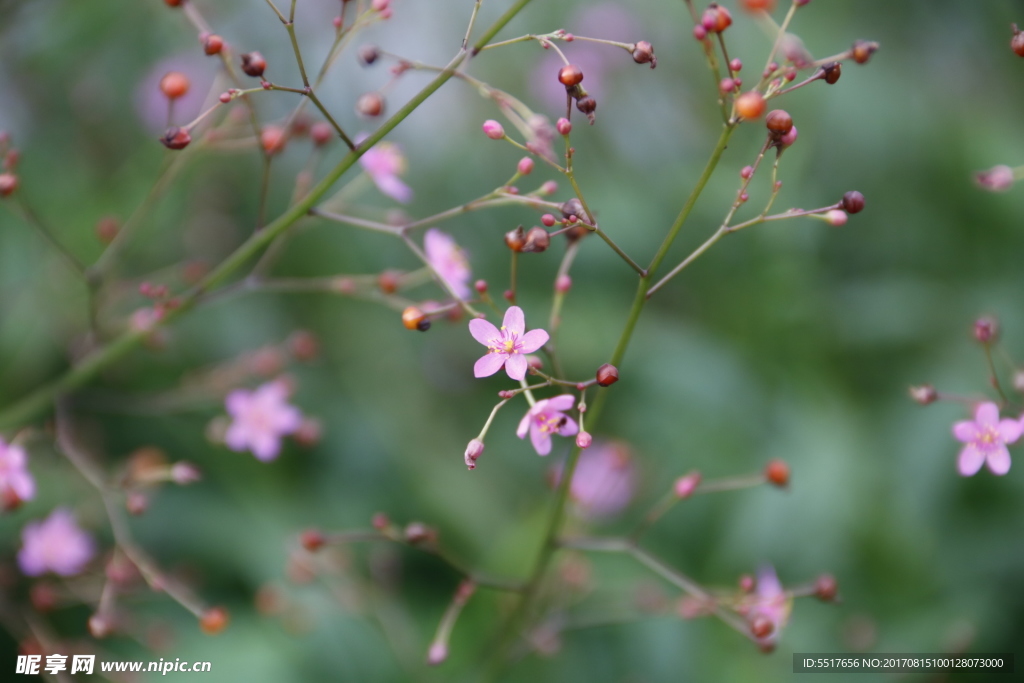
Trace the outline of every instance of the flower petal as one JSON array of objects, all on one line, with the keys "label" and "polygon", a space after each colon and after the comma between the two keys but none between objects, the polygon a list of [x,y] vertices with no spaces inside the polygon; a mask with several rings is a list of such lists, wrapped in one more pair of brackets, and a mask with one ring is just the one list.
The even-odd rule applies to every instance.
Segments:
[{"label": "flower petal", "polygon": [[434,262],[442,259],[448,250],[452,248],[453,244],[453,240],[450,236],[435,228],[428,229],[424,236],[424,251],[429,261]]},{"label": "flower petal", "polygon": [[489,353],[478,359],[474,366],[474,377],[479,378],[491,376],[500,370],[508,358],[505,354]]},{"label": "flower petal", "polygon": [[517,353],[508,356],[505,365],[506,372],[511,379],[518,381],[524,379],[528,368],[528,363],[524,355]]},{"label": "flower petal", "polygon": [[521,308],[517,306],[511,306],[506,312],[503,322],[503,327],[509,332],[519,337],[523,336],[525,329],[525,319],[524,314]]},{"label": "flower petal", "polygon": [[387,174],[375,174],[371,176],[378,189],[384,194],[390,197],[400,203],[408,203],[413,197],[413,190],[395,175]]},{"label": "flower petal", "polygon": [[486,346],[490,346],[493,340],[501,338],[501,334],[497,327],[485,319],[481,318],[475,318],[469,322],[469,330],[476,341]]},{"label": "flower petal", "polygon": [[1000,437],[1005,444],[1011,444],[1017,441],[1022,436],[1022,426],[1018,421],[1010,419],[1004,419],[1000,421],[997,429]]},{"label": "flower petal", "polygon": [[999,421],[999,410],[997,405],[992,402],[986,402],[979,405],[976,410],[975,417],[975,422],[980,426],[995,426]]},{"label": "flower petal", "polygon": [[986,463],[990,471],[997,476],[1001,476],[1007,474],[1011,465],[1011,459],[1008,450],[1003,446],[993,451],[988,454]]},{"label": "flower petal", "polygon": [[968,444],[961,450],[958,460],[958,467],[959,473],[963,476],[971,476],[977,473],[985,460],[984,454],[972,444]]},{"label": "flower petal", "polygon": [[251,399],[252,393],[247,390],[239,389],[233,391],[228,394],[225,400],[226,411],[233,416],[235,416],[246,411]]},{"label": "flower petal", "polygon": [[552,446],[550,435],[546,432],[542,431],[537,425],[533,424],[530,430],[531,442],[538,455],[545,456],[550,453]]},{"label": "flower petal", "polygon": [[971,443],[977,440],[980,436],[978,428],[975,422],[971,421],[960,421],[953,424],[952,432],[955,438],[959,441],[965,443]]},{"label": "flower petal", "polygon": [[565,421],[559,429],[558,435],[567,437],[576,435],[579,430],[578,424],[571,418],[565,415]]},{"label": "flower petal", "polygon": [[533,415],[533,409],[527,411],[517,427],[516,435],[521,439],[525,438],[529,430]]},{"label": "flower petal", "polygon": [[571,394],[564,394],[547,399],[547,410],[562,412],[572,410],[575,404],[575,396]]},{"label": "flower petal", "polygon": [[281,443],[279,438],[272,433],[259,433],[251,438],[251,449],[254,456],[261,461],[267,462],[275,459],[279,455]]},{"label": "flower petal", "polygon": [[536,351],[546,344],[549,338],[549,334],[545,331],[541,329],[534,329],[522,336],[520,340],[520,351],[523,353],[532,353]]},{"label": "flower petal", "polygon": [[225,444],[232,450],[240,452],[246,450],[249,442],[249,431],[241,422],[237,421],[230,425],[225,435]]}]

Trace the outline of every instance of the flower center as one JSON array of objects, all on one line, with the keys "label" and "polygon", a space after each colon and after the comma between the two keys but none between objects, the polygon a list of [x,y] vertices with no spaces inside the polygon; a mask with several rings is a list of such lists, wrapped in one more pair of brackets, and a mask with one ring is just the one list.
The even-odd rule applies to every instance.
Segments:
[{"label": "flower center", "polygon": [[998,434],[993,427],[986,427],[982,433],[979,440],[982,445],[989,446],[995,445],[1000,442]]},{"label": "flower center", "polygon": [[557,432],[565,423],[567,419],[564,415],[558,414],[545,414],[538,415],[537,421],[539,429],[543,433]]}]

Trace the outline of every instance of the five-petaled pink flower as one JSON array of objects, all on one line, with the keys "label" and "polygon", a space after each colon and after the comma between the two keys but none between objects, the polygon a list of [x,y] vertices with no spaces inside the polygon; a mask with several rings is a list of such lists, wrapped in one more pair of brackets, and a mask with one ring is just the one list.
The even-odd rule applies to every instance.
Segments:
[{"label": "five-petaled pink flower", "polygon": [[564,394],[548,399],[539,400],[528,411],[520,423],[517,430],[517,436],[522,439],[529,433],[533,446],[539,455],[544,456],[550,453],[552,447],[551,434],[557,434],[563,436],[574,436],[578,431],[578,424],[563,412],[573,409],[575,398],[572,394]]},{"label": "five-petaled pink flower", "polygon": [[21,446],[14,444],[9,444],[0,437],[0,498],[5,508],[12,508],[24,501],[32,500],[35,493],[35,482],[27,468],[27,457],[25,451]]},{"label": "five-petaled pink flower", "polygon": [[428,261],[430,265],[440,278],[444,280],[457,297],[464,300],[470,297],[470,289],[468,283],[472,275],[470,267],[464,251],[458,245],[451,236],[437,229],[429,229],[424,236],[424,250]]},{"label": "five-petaled pink flower", "polygon": [[525,319],[522,309],[514,305],[507,310],[500,330],[491,323],[483,319],[474,319],[469,322],[469,329],[473,337],[480,343],[488,347],[488,353],[477,361],[474,367],[474,373],[477,378],[493,375],[504,366],[509,377],[516,381],[524,379],[528,368],[528,363],[524,354],[532,353],[542,347],[549,339],[548,333],[540,328],[525,333]]},{"label": "five-petaled pink flower", "polygon": [[39,576],[49,571],[64,576],[79,574],[96,553],[93,538],[79,528],[72,513],[67,508],[57,508],[45,520],[32,522],[26,525],[22,532],[23,546],[18,554],[18,563],[23,573],[28,576]]},{"label": "five-petaled pink flower", "polygon": [[233,420],[225,435],[225,442],[232,450],[239,451],[250,450],[258,460],[267,461],[275,459],[279,454],[282,437],[297,431],[302,423],[302,416],[299,410],[287,403],[288,388],[282,381],[268,382],[253,391],[239,389],[232,392],[226,397],[226,407]]},{"label": "five-petaled pink flower", "polygon": [[961,421],[954,424],[952,430],[954,437],[965,444],[959,455],[958,462],[959,473],[963,476],[971,476],[978,472],[984,463],[995,475],[1004,475],[1010,470],[1011,460],[1006,445],[1011,444],[1018,440],[1024,430],[1024,425],[1013,419],[1000,419],[998,406],[991,402],[984,402],[977,407],[974,420]]},{"label": "five-petaled pink flower", "polygon": [[396,145],[386,142],[381,142],[370,149],[360,157],[360,164],[381,192],[401,203],[408,203],[413,198],[413,190],[400,180],[399,176],[406,171],[406,162],[399,149]]}]

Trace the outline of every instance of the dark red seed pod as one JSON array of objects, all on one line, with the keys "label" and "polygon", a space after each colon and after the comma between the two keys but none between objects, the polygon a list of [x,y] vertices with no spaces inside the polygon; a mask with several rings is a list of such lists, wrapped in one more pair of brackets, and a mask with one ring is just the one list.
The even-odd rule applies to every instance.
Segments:
[{"label": "dark red seed pod", "polygon": [[766,117],[766,126],[774,137],[780,137],[790,132],[793,127],[793,121],[791,115],[787,112],[783,110],[772,110]]},{"label": "dark red seed pod", "polygon": [[321,532],[315,529],[310,529],[301,533],[300,538],[301,545],[307,550],[311,552],[316,551],[324,545],[326,540]]},{"label": "dark red seed pod", "polygon": [[615,365],[609,364],[604,364],[597,369],[596,378],[598,384],[603,387],[607,387],[618,381],[619,377],[619,373]]},{"label": "dark red seed pod", "polygon": [[558,77],[559,82],[567,87],[571,87],[577,85],[582,82],[584,76],[580,67],[571,64],[563,67],[559,70]]},{"label": "dark red seed pod", "polygon": [[824,75],[824,80],[829,84],[835,84],[840,79],[841,73],[841,64],[838,62],[832,62],[822,66],[822,71]]},{"label": "dark red seed pod", "polygon": [[186,129],[174,126],[166,130],[163,137],[160,138],[161,143],[165,145],[168,149],[177,150],[185,149],[191,141],[191,137],[189,133]]},{"label": "dark red seed pod", "polygon": [[634,61],[639,64],[644,64],[649,63],[652,69],[656,67],[657,61],[652,44],[647,41],[639,41],[633,45],[632,56]]},{"label": "dark red seed pod", "polygon": [[259,77],[263,75],[267,65],[265,60],[259,52],[255,52],[246,53],[241,55],[241,67],[243,72],[252,77]]},{"label": "dark red seed pod", "polygon": [[522,226],[521,225],[505,234],[504,240],[508,248],[514,252],[521,252],[526,244],[526,236]]},{"label": "dark red seed pod", "polygon": [[0,176],[0,197],[8,197],[17,189],[19,182],[18,178],[16,175],[9,173],[2,173]]},{"label": "dark red seed pod", "polygon": [[845,193],[842,199],[842,207],[848,214],[855,214],[860,212],[864,209],[865,203],[864,196],[859,191],[850,191]]},{"label": "dark red seed pod", "polygon": [[370,118],[380,116],[384,110],[384,99],[378,92],[368,92],[359,97],[356,104],[356,112],[362,116]]},{"label": "dark red seed pod", "polygon": [[596,100],[588,95],[577,99],[576,105],[579,111],[587,116],[592,125],[594,121],[594,113],[597,107]]},{"label": "dark red seed pod", "polygon": [[585,219],[586,213],[580,200],[574,197],[562,204],[561,211],[564,218],[568,219],[573,216],[575,216],[579,219]]},{"label": "dark red seed pod", "polygon": [[547,250],[550,244],[550,235],[543,227],[535,226],[525,233],[525,242],[522,247],[521,251],[525,253],[541,253]]},{"label": "dark red seed pod", "polygon": [[[855,62],[859,64],[863,64],[867,63],[878,48],[878,43],[859,40],[853,44],[851,51],[852,56]],[[1024,44],[1021,48],[1024,49]]]},{"label": "dark red seed pod", "polygon": [[830,602],[835,600],[837,596],[837,590],[838,588],[836,579],[831,574],[824,574],[819,576],[815,583],[815,596],[820,600],[826,602]]},{"label": "dark red seed pod", "polygon": [[360,47],[357,52],[357,57],[360,63],[367,67],[375,62],[376,62],[379,57],[379,51],[377,47],[373,45],[368,44]]},{"label": "dark red seed pod", "polygon": [[752,635],[759,639],[768,637],[774,630],[774,625],[768,617],[762,615],[758,615],[750,622],[750,628]]},{"label": "dark red seed pod", "polygon": [[220,35],[212,34],[205,37],[203,41],[203,46],[205,54],[210,56],[220,54],[223,48],[224,42]]}]

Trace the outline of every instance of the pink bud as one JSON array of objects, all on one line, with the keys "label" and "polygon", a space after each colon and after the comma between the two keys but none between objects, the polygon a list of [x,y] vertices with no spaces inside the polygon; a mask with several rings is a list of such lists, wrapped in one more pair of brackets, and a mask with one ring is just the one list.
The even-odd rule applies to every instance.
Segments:
[{"label": "pink bud", "polygon": [[738,58],[733,58],[729,64],[731,71],[736,72],[741,71],[743,65],[742,61]]},{"label": "pink bud", "polygon": [[567,118],[562,117],[557,120],[556,124],[556,128],[559,133],[564,136],[569,135],[572,129],[572,124]]},{"label": "pink bud", "polygon": [[494,120],[486,120],[481,128],[487,137],[494,140],[499,140],[505,138],[505,133],[501,124]]},{"label": "pink bud", "polygon": [[790,129],[790,131],[779,138],[780,143],[783,147],[787,147],[795,143],[798,137],[798,131],[795,125]]},{"label": "pink bud", "polygon": [[440,642],[434,642],[429,649],[427,659],[427,664],[433,666],[443,663],[448,658],[448,648],[447,644]]},{"label": "pink bud", "polygon": [[692,495],[700,483],[701,479],[701,473],[694,471],[676,480],[674,487],[674,492],[677,497],[681,499],[685,499]]},{"label": "pink bud", "polygon": [[555,283],[555,290],[560,293],[566,293],[571,289],[572,283],[570,276],[564,274],[557,276]]},{"label": "pink bud", "polygon": [[747,179],[751,178],[754,172],[753,166],[748,165],[743,168],[740,173],[742,179]]},{"label": "pink bud", "polygon": [[735,88],[735,81],[731,78],[723,78],[720,82],[719,89],[722,94],[726,94],[733,91]]},{"label": "pink bud", "polygon": [[848,220],[848,214],[844,211],[835,209],[828,211],[825,215],[825,219],[830,225],[838,227],[846,224]]},{"label": "pink bud", "polygon": [[550,195],[555,193],[558,188],[558,183],[552,180],[549,180],[542,184],[538,192],[542,195]]},{"label": "pink bud", "polygon": [[577,435],[576,440],[576,444],[579,448],[584,449],[589,448],[591,445],[593,440],[591,434],[585,431],[580,431]]},{"label": "pink bud", "polygon": [[976,181],[981,188],[990,191],[996,192],[1008,190],[1013,185],[1015,178],[1013,169],[1005,165],[999,165],[987,171],[976,174]]},{"label": "pink bud", "polygon": [[342,18],[339,16],[335,16],[332,20],[332,22],[335,28],[338,29],[341,27],[342,23]]},{"label": "pink bud", "polygon": [[488,285],[486,281],[481,278],[474,283],[474,287],[478,293],[482,295],[486,293],[488,289]]},{"label": "pink bud", "polygon": [[543,370],[543,361],[541,357],[535,354],[528,354],[526,358],[529,368],[537,370]]},{"label": "pink bud", "polygon": [[541,218],[542,224],[547,227],[553,227],[556,221],[555,217],[551,214],[544,214]]},{"label": "pink bud", "polygon": [[200,480],[201,476],[200,472],[196,466],[186,461],[180,461],[171,466],[171,479],[176,483],[180,485],[186,485]]},{"label": "pink bud", "polygon": [[694,37],[698,40],[704,40],[707,35],[707,30],[702,24],[698,24],[694,26],[693,33]]},{"label": "pink bud", "polygon": [[485,445],[481,440],[474,438],[469,443],[465,452],[465,462],[470,471],[476,467],[475,461],[484,453]]},{"label": "pink bud", "polygon": [[374,11],[380,12],[388,8],[390,4],[390,0],[372,0],[371,5],[371,9]]},{"label": "pink bud", "polygon": [[520,175],[528,175],[533,171],[534,167],[534,161],[529,157],[523,157],[518,163],[517,170]]}]

